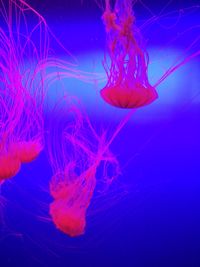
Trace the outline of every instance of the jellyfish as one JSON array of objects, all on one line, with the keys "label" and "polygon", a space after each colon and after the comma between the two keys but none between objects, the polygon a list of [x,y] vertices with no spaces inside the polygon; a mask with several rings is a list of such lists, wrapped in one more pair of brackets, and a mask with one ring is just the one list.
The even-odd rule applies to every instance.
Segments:
[{"label": "jellyfish", "polygon": [[110,4],[110,0],[105,0],[106,7],[102,17],[106,30],[109,53],[111,63],[109,68],[105,57],[104,62],[104,67],[106,71],[108,79],[107,83],[100,93],[104,101],[113,106],[121,108],[128,108],[126,109],[136,108],[147,105],[156,100],[158,96],[155,87],[151,86],[148,80],[147,72],[148,70],[148,54],[145,48],[144,42],[138,27],[137,27],[135,22],[136,20],[132,8],[132,0],[127,0],[123,1],[119,0],[115,1],[115,5],[113,11]]},{"label": "jellyfish", "polygon": [[[140,30],[136,23],[136,19],[133,11],[132,6],[137,1],[127,0],[123,1],[119,0],[114,1],[114,8],[111,7],[111,0],[105,0],[105,9],[102,18],[105,26],[109,56],[109,61],[105,55],[103,62],[103,65],[107,75],[107,82],[104,88],[99,92],[104,101],[113,106],[120,108],[128,108],[126,109],[138,108],[149,104],[156,100],[158,96],[156,89],[165,79],[182,66],[191,60],[200,55],[199,42],[199,35],[193,39],[191,43],[186,47],[185,51],[188,55],[182,58],[182,56],[178,57],[174,65],[171,66],[158,80],[155,84],[151,85],[148,78],[149,57],[145,47],[145,41],[144,41]],[[184,31],[181,35],[186,35],[191,30],[199,30],[199,25],[194,26]],[[152,18],[144,24],[147,25],[153,23],[157,18]],[[200,7],[197,6],[192,9],[197,9]]]},{"label": "jellyfish", "polygon": [[[43,108],[45,96],[45,91],[48,87],[46,83],[46,75],[47,65],[46,61],[48,53],[48,45],[47,30],[45,22],[41,16],[23,0],[17,1],[13,0],[9,0],[7,4],[0,0],[1,7],[2,27],[0,30],[0,82],[1,110],[1,133],[5,141],[3,142],[6,146],[9,155],[13,155],[13,157],[18,159],[21,163],[27,163],[32,161],[38,157],[44,146],[44,132],[43,128],[44,124],[43,112]],[[29,26],[27,20],[31,18],[37,19],[33,26]],[[36,41],[40,38],[40,42]]]},{"label": "jellyfish", "polygon": [[86,224],[86,211],[90,203],[91,198],[93,194],[96,182],[95,179],[96,171],[96,167],[92,166],[87,170],[78,176],[70,165],[67,168],[63,173],[61,178],[57,173],[57,177],[53,177],[51,181],[50,188],[51,195],[54,197],[54,201],[50,206],[50,214],[57,228],[72,237],[80,235],[84,233]]},{"label": "jellyfish", "polygon": [[[105,189],[119,174],[119,165],[117,160],[113,154],[109,151],[109,143],[107,142],[105,133],[98,134],[92,125],[86,113],[81,111],[80,104],[76,103],[76,100],[70,100],[72,97],[66,97],[53,109],[53,113],[56,118],[55,122],[52,121],[53,117],[52,115],[49,127],[49,134],[47,138],[47,144],[49,160],[52,167],[53,173],[50,183],[50,193],[53,199],[50,205],[49,212],[53,222],[58,229],[64,233],[72,237],[78,236],[84,234],[86,225],[87,210],[89,206],[96,187],[99,182],[105,185]],[[100,167],[100,163],[103,164],[103,174],[100,181],[97,181],[97,173]],[[111,175],[107,173],[108,165],[113,166],[113,171]],[[62,121],[57,119],[62,115]]]}]

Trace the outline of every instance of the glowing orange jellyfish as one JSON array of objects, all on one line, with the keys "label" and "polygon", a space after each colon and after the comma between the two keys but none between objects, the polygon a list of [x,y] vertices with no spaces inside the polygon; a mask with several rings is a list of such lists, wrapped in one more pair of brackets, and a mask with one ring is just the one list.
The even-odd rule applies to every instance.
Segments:
[{"label": "glowing orange jellyfish", "polygon": [[124,1],[116,0],[113,12],[110,5],[110,0],[105,0],[106,4],[105,12],[102,17],[106,29],[109,52],[111,62],[110,69],[107,65],[106,60],[104,60],[104,66],[106,70],[108,78],[108,81],[106,85],[101,91],[101,96],[105,101],[111,105],[122,108],[136,108],[152,103],[158,96],[154,87],[150,85],[147,75],[148,63],[148,55],[145,50],[142,38],[139,30],[135,24],[135,17],[132,10],[132,0],[126,0]]},{"label": "glowing orange jellyfish", "polygon": [[[46,76],[48,49],[48,43],[46,23],[42,17],[23,0],[16,1],[10,0],[6,3],[0,0],[1,7],[2,27],[0,30],[0,45],[1,49],[0,58],[0,77],[1,89],[0,93],[1,99],[1,107],[3,111],[1,119],[2,130],[2,134],[6,140],[9,154],[16,158],[22,163],[30,162],[36,158],[44,147],[44,136],[43,107],[45,95],[45,90],[47,86],[46,81]],[[33,18],[38,21],[34,26],[30,26],[27,22],[28,18]],[[40,40],[40,42],[37,41],[37,36]]]},{"label": "glowing orange jellyfish", "polygon": [[[147,105],[157,99],[158,95],[156,89],[168,76],[192,59],[200,55],[200,51],[197,45],[199,41],[199,36],[196,37],[188,46],[185,51],[187,52],[192,51],[189,55],[182,59],[178,58],[174,65],[169,68],[153,86],[149,83],[147,74],[149,61],[148,56],[140,30],[136,25],[135,17],[131,6],[137,1],[129,0],[116,0],[113,9],[111,7],[111,0],[105,0],[105,10],[102,17],[106,30],[108,47],[109,51],[110,63],[108,63],[106,57],[103,62],[104,67],[106,71],[108,80],[106,85],[100,92],[101,96],[104,100],[104,101],[113,106],[121,108],[130,108],[128,109],[136,108]],[[199,29],[199,25],[195,25],[192,29]],[[191,29],[187,29],[183,34],[187,33]],[[196,47],[197,47],[196,52],[191,49]],[[196,10],[200,7],[196,6]]]},{"label": "glowing orange jellyfish", "polygon": [[[105,134],[98,136],[85,113],[82,115],[79,107],[74,103],[65,97],[64,106],[61,100],[53,111],[53,115],[56,116],[55,122],[52,121],[50,125],[50,133],[48,137],[48,152],[50,161],[54,174],[50,182],[50,193],[54,200],[50,205],[50,214],[55,225],[59,230],[72,237],[81,235],[85,232],[86,222],[86,214],[97,183],[98,183],[96,176],[100,162],[105,165],[102,179],[101,177],[101,182],[108,186],[119,173],[119,168],[118,163],[114,156],[108,151],[109,144],[105,139]],[[113,166],[113,171],[111,176],[106,171],[109,164]],[[59,116],[65,116],[62,121],[58,121]],[[52,115],[50,119],[54,119]]]},{"label": "glowing orange jellyfish", "polygon": [[[50,191],[55,200],[50,206],[50,213],[55,224],[58,229],[71,236],[77,236],[83,234],[85,230],[86,222],[86,211],[90,203],[91,197],[92,197],[96,182],[95,175],[96,177],[96,166],[93,166],[79,176],[73,170],[72,166],[68,165],[66,170],[62,174],[58,174],[52,178],[50,186]],[[67,181],[71,181],[68,184]]]}]

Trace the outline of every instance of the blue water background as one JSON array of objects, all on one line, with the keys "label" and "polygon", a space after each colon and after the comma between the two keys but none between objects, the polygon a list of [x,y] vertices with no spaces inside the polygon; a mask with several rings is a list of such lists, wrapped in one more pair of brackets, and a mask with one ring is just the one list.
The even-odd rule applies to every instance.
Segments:
[{"label": "blue water background", "polygon": [[[132,267],[136,266],[155,267],[200,266],[200,206],[200,127],[199,123],[200,115],[200,99],[199,94],[200,86],[200,59],[196,58],[175,72],[164,82],[158,88],[159,99],[149,106],[137,110],[130,120],[115,139],[110,148],[116,155],[122,167],[122,174],[119,178],[119,188],[115,187],[103,198],[99,198],[90,206],[85,235],[78,238],[72,239],[58,231],[51,222],[46,221],[48,213],[48,204],[51,200],[48,191],[48,182],[52,173],[45,151],[31,164],[24,165],[18,175],[3,185],[1,189],[5,202],[2,212],[3,224],[0,241],[0,266],[66,266],[72,267],[81,266],[86,267],[119,266]],[[104,72],[101,63],[104,55],[105,43],[104,30],[100,20],[100,11],[93,13],[93,9],[87,11],[92,17],[81,15],[81,7],[76,14],[71,11],[66,14],[61,12],[62,4],[58,1],[60,5],[55,8],[56,15],[51,8],[35,4],[36,8],[40,8],[52,29],[64,44],[75,56],[81,70]],[[98,83],[94,85],[89,85],[73,79],[65,79],[65,85],[67,91],[78,96],[82,101],[93,123],[98,127],[106,127],[111,135],[128,111],[109,106],[103,102],[98,95],[98,90],[106,83]],[[193,31],[166,46],[164,38],[172,40],[173,34],[177,34],[177,25],[162,35],[162,30],[156,31],[156,25],[146,32],[150,39],[148,46],[150,57],[149,77],[152,83],[156,82],[162,74],[180,55],[184,55],[187,42],[193,39]],[[199,16],[187,15],[184,22],[192,25],[200,22]],[[61,50],[59,56],[69,60],[74,60]],[[50,99],[54,100],[54,92]]]}]

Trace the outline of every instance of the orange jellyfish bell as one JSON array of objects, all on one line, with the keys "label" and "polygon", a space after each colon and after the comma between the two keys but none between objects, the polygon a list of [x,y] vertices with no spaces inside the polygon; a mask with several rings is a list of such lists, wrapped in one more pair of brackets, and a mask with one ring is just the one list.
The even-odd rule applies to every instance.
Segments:
[{"label": "orange jellyfish bell", "polygon": [[149,104],[155,100],[156,98],[157,100],[158,95],[154,87],[150,86],[150,85],[146,87],[140,83],[136,83],[132,85],[127,82],[126,82],[118,84],[114,85],[108,85],[103,88],[100,92],[101,96],[104,100],[104,101],[113,106],[121,108],[126,108],[128,109],[141,107]]},{"label": "orange jellyfish bell", "polygon": [[60,199],[55,201],[50,204],[50,214],[55,225],[57,229],[58,229],[64,233],[72,237],[80,236],[80,235],[84,234],[85,230],[86,223],[85,214],[85,209],[78,206],[72,204],[70,208],[68,202],[64,199]]}]

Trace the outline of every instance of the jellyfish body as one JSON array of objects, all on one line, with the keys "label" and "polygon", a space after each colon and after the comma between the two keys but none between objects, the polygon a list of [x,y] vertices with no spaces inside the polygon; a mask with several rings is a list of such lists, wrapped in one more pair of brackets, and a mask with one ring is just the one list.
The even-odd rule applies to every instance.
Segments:
[{"label": "jellyfish body", "polygon": [[[49,212],[53,222],[59,230],[72,237],[78,236],[84,234],[86,225],[87,212],[97,184],[97,173],[100,163],[102,163],[103,175],[100,183],[105,184],[105,188],[119,174],[118,167],[118,163],[114,156],[109,151],[109,147],[105,139],[105,135],[98,135],[96,131],[91,124],[85,112],[82,115],[81,108],[73,102],[65,100],[65,106],[59,100],[58,113],[54,110],[53,114],[57,119],[59,115],[66,114],[66,117],[62,123],[51,122],[50,127],[52,127],[51,134],[47,143],[48,153],[50,161],[54,174],[51,179],[50,184],[50,193],[53,199],[52,203],[50,205]],[[108,166],[113,165],[113,172],[109,176],[107,172]],[[54,118],[51,115],[51,120]]]},{"label": "jellyfish body", "polygon": [[107,86],[101,90],[101,96],[104,100],[104,101],[113,106],[120,108],[128,108],[126,109],[136,108],[147,105],[154,101],[157,97],[157,93],[153,87],[149,86],[148,88],[143,86],[141,83],[136,84],[130,84],[126,82]]},{"label": "jellyfish body", "polygon": [[55,225],[57,229],[58,229],[71,237],[75,237],[84,234],[85,230],[86,222],[85,216],[85,211],[84,209],[80,209],[80,207],[75,205],[71,207],[69,207],[68,202],[62,199],[61,200],[57,200],[50,204],[50,214]]},{"label": "jellyfish body", "polygon": [[136,108],[147,105],[154,101],[158,96],[154,87],[150,85],[147,74],[148,68],[148,55],[144,47],[144,44],[139,30],[135,24],[135,18],[132,9],[132,0],[126,0],[124,1],[116,0],[113,12],[109,0],[106,0],[106,8],[102,17],[106,30],[110,62],[110,66],[108,66],[107,60],[105,57],[103,64],[106,71],[108,80],[106,86],[101,90],[100,94],[104,101],[113,106],[123,108]]},{"label": "jellyfish body", "polygon": [[[17,158],[21,163],[30,162],[38,157],[44,146],[43,107],[45,97],[47,60],[48,48],[47,31],[45,22],[41,16],[24,1],[9,0],[7,3],[0,1],[1,8],[2,26],[0,29],[0,98],[0,141],[5,143],[9,148],[9,152],[13,158]],[[37,20],[36,24],[30,27],[26,20],[31,17]],[[36,39],[37,35],[40,40],[38,44]],[[3,157],[4,153],[0,151]]]},{"label": "jellyfish body", "polygon": [[73,181],[70,182],[69,172],[73,171],[71,169],[68,173],[64,173],[62,179],[57,179],[56,178],[57,182],[55,182],[55,177],[51,180],[50,189],[51,194],[54,198],[54,200],[50,206],[50,214],[52,217],[53,221],[57,228],[66,234],[72,237],[78,236],[84,234],[85,230],[86,222],[86,212],[93,194],[96,182],[95,178],[96,170],[91,171],[91,167],[90,169],[83,173],[80,177],[76,176]]}]

